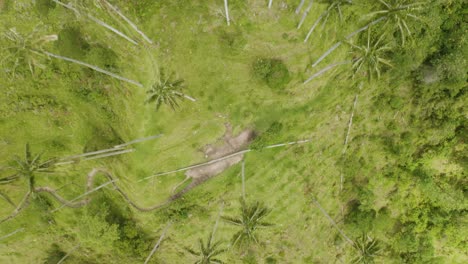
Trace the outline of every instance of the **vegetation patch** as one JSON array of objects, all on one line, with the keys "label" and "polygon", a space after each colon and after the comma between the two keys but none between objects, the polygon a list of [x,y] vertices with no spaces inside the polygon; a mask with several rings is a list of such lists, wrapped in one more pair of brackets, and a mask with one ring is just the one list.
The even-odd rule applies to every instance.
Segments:
[{"label": "vegetation patch", "polygon": [[270,58],[257,58],[253,63],[252,68],[253,74],[257,79],[262,81],[270,87],[276,90],[284,89],[289,82],[291,77],[289,71],[287,67],[282,60],[278,59]]}]

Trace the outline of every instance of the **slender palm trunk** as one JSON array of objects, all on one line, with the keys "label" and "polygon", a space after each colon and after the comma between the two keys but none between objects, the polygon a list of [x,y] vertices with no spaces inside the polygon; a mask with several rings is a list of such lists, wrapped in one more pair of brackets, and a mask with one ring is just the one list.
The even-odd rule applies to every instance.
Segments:
[{"label": "slender palm trunk", "polygon": [[[114,179],[116,180],[112,180],[100,185],[97,187],[84,193],[84,194],[78,196],[71,200],[64,203],[59,207],[58,208],[51,211],[53,213],[63,208],[63,207],[72,205],[76,201],[84,197],[88,196],[88,195],[97,191],[107,186],[107,185],[115,183],[119,179]],[[42,191],[39,189],[35,190],[38,191]],[[87,201],[89,201],[88,199]]]},{"label": "slender palm trunk", "polygon": [[303,15],[298,25],[297,29],[300,29],[305,20],[313,5],[314,1],[312,0],[310,0],[310,2],[308,6],[303,14]]},{"label": "slender palm trunk", "polygon": [[353,123],[353,119],[355,110],[358,100],[358,94],[356,94],[355,97],[353,105],[351,114],[349,119],[346,136],[345,138],[344,145],[342,152],[342,155],[344,155],[347,149],[348,142],[351,129]]},{"label": "slender palm trunk", "polygon": [[188,95],[178,92],[174,91],[173,93],[184,97],[185,98],[193,102],[196,102],[196,99]]},{"label": "slender palm trunk", "polygon": [[[345,40],[348,40],[357,34],[368,29],[370,27],[376,24],[385,19],[386,19],[386,17],[383,17],[371,22],[365,26],[351,33],[345,37]],[[340,41],[335,44],[320,57],[312,66],[313,67],[315,67],[317,65],[331,53],[336,49],[342,44],[342,41]]]},{"label": "slender palm trunk", "polygon": [[27,207],[30,201],[29,200],[31,196],[32,192],[32,190],[29,190],[23,198],[19,204],[11,214],[5,218],[4,218],[0,220],[0,224],[9,220],[13,218],[20,213],[23,209]]},{"label": "slender palm trunk", "polygon": [[167,231],[172,224],[172,222],[169,222],[164,229],[162,233],[157,242],[148,256],[145,261],[144,264],[147,264],[150,260],[151,258],[155,253],[159,247],[163,240],[165,236]]},{"label": "slender palm trunk", "polygon": [[[191,169],[200,167],[208,165],[224,160],[253,151],[252,149],[245,149],[247,150],[242,150],[210,161],[199,164],[189,166],[181,168],[176,170],[165,172],[159,173],[146,177],[142,179],[138,180],[138,182],[144,181],[155,177],[171,174],[178,172],[190,170]],[[291,145],[306,143],[312,141],[308,139],[307,140],[303,140],[278,144],[272,145],[263,148],[265,149],[269,149]]]},{"label": "slender palm trunk", "polygon": [[307,84],[309,82],[325,73],[330,70],[338,66],[346,64],[352,63],[352,61],[342,61],[344,62],[340,62],[332,64],[326,67],[313,75],[306,80],[303,84]]},{"label": "slender palm trunk", "polygon": [[210,238],[210,245],[213,242],[215,234],[216,233],[219,221],[219,220],[221,217],[224,207],[224,202],[222,202],[220,208],[214,225],[213,228]]},{"label": "slender palm trunk", "polygon": [[1,237],[0,236],[0,240],[2,240],[12,236],[16,234],[17,233],[24,231],[24,228],[20,228],[8,234]]},{"label": "slender palm trunk", "polygon": [[272,4],[273,0],[269,0],[268,6],[269,10],[272,6]]},{"label": "slender palm trunk", "polygon": [[323,18],[326,14],[327,16],[328,10],[327,10],[323,12],[310,29],[304,41],[304,43],[307,42],[311,35],[314,30]]},{"label": "slender palm trunk", "polygon": [[354,245],[353,241],[345,234],[343,230],[340,229],[336,223],[330,216],[323,208],[315,198],[312,198],[312,200],[314,203],[320,210],[324,215],[330,222],[339,232],[346,241],[352,245]]},{"label": "slender palm trunk", "polygon": [[[101,20],[100,20],[89,14],[85,15],[92,21],[109,30],[123,38],[135,45],[138,45],[138,43],[120,31],[109,25]],[[65,4],[60,1],[56,0],[51,0],[54,2],[74,12],[77,16],[81,14],[76,8],[72,7],[70,3],[69,4]]]},{"label": "slender palm trunk", "polygon": [[[344,156],[347,150],[348,140],[349,142],[349,137],[351,129],[353,123],[353,119],[355,111],[358,101],[358,97],[359,93],[358,92],[355,96],[353,105],[350,117],[348,123],[347,132],[345,138],[344,144],[342,152],[342,156]],[[344,181],[343,167],[340,171],[340,191],[344,190],[343,189]],[[362,82],[359,87],[359,90],[363,89],[362,88]],[[343,165],[344,167],[344,162]]]},{"label": "slender palm trunk", "polygon": [[323,54],[312,66],[313,67],[315,67],[317,65],[331,53],[341,45],[342,43],[343,42],[339,41]]},{"label": "slender palm trunk", "polygon": [[120,10],[116,7],[112,5],[106,0],[102,0],[109,8],[120,16],[123,20],[129,24],[131,28],[135,30],[141,37],[150,44],[153,44],[153,42],[140,30],[138,28],[133,22],[120,12]]},{"label": "slender palm trunk", "polygon": [[224,0],[224,4],[226,17],[227,24],[229,27],[230,23],[229,11],[228,4],[228,0]]},{"label": "slender palm trunk", "polygon": [[[122,144],[113,146],[112,148],[95,151],[85,153],[81,154],[66,156],[62,158],[58,159],[66,162],[57,163],[54,165],[62,165],[71,163],[68,161],[82,158],[110,152],[114,152],[121,151],[124,147],[135,144],[154,139],[161,137],[164,134],[157,134],[159,135],[148,136],[150,137],[139,138]],[[124,153],[120,153],[118,154],[122,154]],[[128,152],[123,152],[126,153]]]},{"label": "slender palm trunk", "polygon": [[[107,151],[106,153],[89,157],[80,160],[78,157],[79,162],[80,161],[87,161],[97,159],[114,156],[128,153],[133,152],[136,150],[132,148],[133,149],[116,149],[119,151],[112,151],[114,152]],[[53,165],[59,166],[71,164],[77,162],[77,159],[73,159],[75,160],[67,160],[62,162],[58,162]]]},{"label": "slender palm trunk", "polygon": [[107,75],[119,80],[127,82],[135,85],[139,87],[143,87],[143,85],[142,84],[138,82],[121,76],[103,69],[94,65],[89,64],[81,61],[66,57],[55,54],[46,51],[42,52],[46,55],[59,59],[77,64],[92,69],[96,71]]},{"label": "slender palm trunk", "polygon": [[300,4],[298,6],[295,11],[296,14],[299,14],[301,9],[302,9],[303,6],[305,2],[305,0],[301,0]]},{"label": "slender palm trunk", "polygon": [[62,263],[75,251],[81,246],[79,244],[77,245],[70,250],[66,255],[59,260],[60,261],[56,263],[58,264],[61,264]]},{"label": "slender palm trunk", "polygon": [[241,168],[242,186],[242,197],[245,202],[245,159],[244,161],[243,159]]},{"label": "slender palm trunk", "polygon": [[138,143],[140,143],[146,141],[152,140],[163,136],[163,134],[157,134],[152,136],[141,138],[136,139],[123,144],[114,146],[114,148],[121,148],[126,146],[131,145]]}]

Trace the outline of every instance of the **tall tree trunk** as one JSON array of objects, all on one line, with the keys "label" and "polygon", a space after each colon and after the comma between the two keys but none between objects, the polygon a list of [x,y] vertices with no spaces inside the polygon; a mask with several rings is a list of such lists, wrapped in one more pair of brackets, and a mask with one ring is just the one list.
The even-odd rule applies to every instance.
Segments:
[{"label": "tall tree trunk", "polygon": [[145,261],[144,264],[147,264],[151,258],[154,254],[156,252],[165,236],[167,231],[172,224],[172,222],[169,222],[164,229],[162,233],[157,242],[148,256]]},{"label": "tall tree trunk", "polygon": [[227,25],[230,26],[230,22],[229,11],[228,4],[228,0],[224,0],[225,13],[226,17]]},{"label": "tall tree trunk", "polygon": [[135,85],[139,87],[143,87],[144,86],[140,83],[136,81],[120,76],[116,74],[103,69],[97,66],[86,63],[81,61],[66,57],[55,54],[45,51],[43,53],[51,57],[52,57],[70,62],[83,66],[87,67],[96,71],[107,75],[119,80],[127,82]]},{"label": "tall tree trunk", "polygon": [[354,242],[345,234],[343,230],[340,229],[336,223],[330,216],[323,208],[315,198],[312,198],[312,200],[316,206],[317,206],[324,215],[330,222],[339,232],[343,238],[345,238],[346,241],[352,245],[354,245]]},{"label": "tall tree trunk", "polygon": [[298,25],[297,29],[300,29],[305,20],[313,5],[314,1],[312,0],[310,0],[310,3],[303,14],[303,15]]},{"label": "tall tree trunk", "polygon": [[102,1],[113,11],[119,15],[123,20],[129,24],[131,28],[135,30],[139,35],[143,37],[143,39],[149,43],[149,44],[153,44],[153,42],[140,30],[138,28],[133,22],[120,12],[120,10],[116,7],[112,5],[106,0],[100,0]]},{"label": "tall tree trunk", "polygon": [[16,234],[17,233],[24,231],[24,228],[20,228],[8,234],[1,237],[0,236],[0,240],[2,240],[12,236]]},{"label": "tall tree trunk", "polygon": [[316,27],[327,13],[330,11],[327,10],[323,12],[310,29],[304,41],[304,43],[307,42],[310,37],[312,33]]},{"label": "tall tree trunk", "polygon": [[326,67],[313,75],[306,80],[303,84],[306,84],[312,80],[320,76],[330,70],[337,66],[338,66],[351,63],[353,61],[342,61],[344,62],[340,62],[332,64]]},{"label": "tall tree trunk", "polygon": [[60,261],[56,263],[58,264],[61,264],[62,263],[75,251],[81,246],[79,244],[73,248],[63,257],[59,260]]},{"label": "tall tree trunk", "polygon": [[221,217],[224,207],[224,202],[222,202],[220,208],[214,225],[213,228],[210,238],[210,245],[213,242],[215,234],[216,233],[219,221],[219,220]]},{"label": "tall tree trunk", "polygon": [[[252,149],[245,149],[247,150],[242,150],[210,161],[185,167],[176,170],[165,172],[155,174],[144,178],[137,181],[140,182],[155,177],[171,174],[178,172],[190,170],[191,169],[200,167],[215,163],[224,160],[229,159],[229,158],[253,151]],[[303,140],[278,144],[267,146],[262,149],[268,149],[286,146],[289,145],[300,144],[312,141],[308,139],[307,140]]]},{"label": "tall tree trunk", "polygon": [[305,2],[305,0],[301,0],[300,4],[298,6],[295,11],[296,14],[299,14],[301,9],[302,9],[303,6]]},{"label": "tall tree trunk", "polygon": [[[89,14],[85,15],[92,21],[109,30],[123,38],[135,45],[138,45],[138,43],[118,30],[104,22],[105,21],[100,20]],[[77,16],[81,15],[81,14],[76,8],[72,7],[70,3],[69,4],[65,4],[60,1],[56,0],[51,0],[54,2],[74,12]]]},{"label": "tall tree trunk", "polygon": [[[385,19],[386,19],[386,17],[383,17],[371,22],[365,26],[351,33],[345,37],[345,40],[348,40],[357,34],[368,29],[371,26],[376,24]],[[342,43],[342,41],[340,41],[335,44],[320,57],[312,66],[313,67],[315,67],[317,65],[324,59],[332,52],[339,47]]]},{"label": "tall tree trunk", "polygon": [[245,202],[245,199],[245,170],[245,158],[242,162],[241,169],[241,175],[242,179],[241,177],[242,183],[242,197]]},{"label": "tall tree trunk", "polygon": [[268,6],[269,10],[272,6],[272,4],[273,0],[269,0]]}]

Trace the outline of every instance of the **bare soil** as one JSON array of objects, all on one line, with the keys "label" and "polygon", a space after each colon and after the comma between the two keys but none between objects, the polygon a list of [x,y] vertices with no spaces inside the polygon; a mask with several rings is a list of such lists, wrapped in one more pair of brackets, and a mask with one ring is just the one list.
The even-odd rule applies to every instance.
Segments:
[{"label": "bare soil", "polygon": [[[246,129],[234,137],[232,134],[232,126],[227,122],[225,135],[222,137],[223,144],[219,146],[215,146],[211,144],[205,146],[204,151],[205,157],[209,160],[217,159],[242,150],[246,149],[247,147],[255,137],[255,132],[251,129]],[[237,155],[237,156],[204,166],[192,169],[186,172],[186,176],[193,179],[210,178],[221,173],[230,167],[238,163],[243,159],[243,155]]]},{"label": "bare soil", "polygon": [[[223,137],[213,144],[206,145],[203,149],[205,156],[208,160],[212,160],[226,156],[242,150],[246,149],[255,137],[255,132],[251,129],[245,129],[236,136],[233,136],[232,131],[232,127],[228,122],[226,125],[226,131]],[[180,198],[185,193],[208,180],[220,174],[232,166],[242,161],[243,157],[243,153],[229,158],[210,164],[188,170],[185,174],[187,177],[184,182],[188,179],[192,179],[189,185],[188,185],[180,191],[171,196],[169,200],[174,200]]]}]

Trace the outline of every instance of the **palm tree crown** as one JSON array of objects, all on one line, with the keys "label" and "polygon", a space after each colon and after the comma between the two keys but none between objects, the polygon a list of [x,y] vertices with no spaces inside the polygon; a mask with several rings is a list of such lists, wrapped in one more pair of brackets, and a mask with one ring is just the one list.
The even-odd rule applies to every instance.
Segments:
[{"label": "palm tree crown", "polygon": [[352,263],[369,264],[375,263],[374,262],[374,258],[379,255],[381,249],[378,241],[372,238],[366,234],[363,234],[363,235],[357,238],[354,242],[353,246],[356,250],[357,251],[357,255],[354,259],[353,257]]},{"label": "palm tree crown", "polygon": [[233,217],[223,216],[222,219],[228,223],[241,227],[241,230],[234,234],[233,239],[233,245],[240,244],[238,245],[246,244],[246,245],[252,242],[258,243],[258,239],[256,234],[256,230],[260,228],[271,226],[272,224],[262,221],[271,211],[270,209],[266,207],[258,201],[250,204],[247,204],[245,200],[241,198],[241,215],[238,217]]},{"label": "palm tree crown", "polygon": [[18,156],[15,157],[16,166],[13,169],[17,172],[14,174],[0,179],[0,184],[6,184],[16,180],[21,177],[25,177],[30,180],[31,187],[34,183],[34,173],[50,173],[54,172],[53,167],[55,163],[56,159],[50,159],[46,161],[41,161],[42,153],[37,154],[33,155],[31,152],[29,143],[27,143],[25,149],[25,156],[22,158]]},{"label": "palm tree crown", "polygon": [[412,33],[409,26],[409,18],[416,20],[420,20],[421,19],[412,13],[426,3],[422,2],[413,3],[413,1],[407,0],[378,0],[381,6],[380,10],[373,12],[367,15],[369,17],[377,17],[375,18],[385,17],[387,20],[387,24],[391,23],[400,34],[401,40],[402,45],[404,45],[407,37],[411,36]]},{"label": "palm tree crown", "polygon": [[364,71],[363,75],[367,76],[370,81],[373,75],[377,75],[377,78],[380,78],[381,74],[381,69],[383,65],[390,67],[392,67],[391,63],[387,60],[383,58],[384,53],[390,50],[390,46],[386,45],[381,45],[384,35],[380,36],[376,41],[371,41],[370,31],[369,29],[367,39],[367,44],[359,46],[349,43],[353,48],[353,64],[352,66],[354,71],[353,76],[354,77],[361,73],[361,71]]},{"label": "palm tree crown", "polygon": [[160,76],[157,82],[152,85],[151,89],[147,91],[148,95],[147,103],[151,103],[155,102],[157,111],[160,108],[162,104],[168,105],[174,110],[179,107],[178,100],[182,99],[185,95],[181,92],[185,88],[183,84],[184,80],[181,79],[173,80],[171,75],[166,76],[163,70],[161,68],[160,72]]},{"label": "palm tree crown", "polygon": [[185,249],[191,254],[198,257],[198,260],[194,263],[199,264],[207,264],[216,263],[220,264],[223,263],[220,259],[216,258],[219,255],[226,251],[228,249],[223,248],[219,248],[222,243],[223,242],[219,241],[213,243],[213,233],[211,233],[208,238],[206,242],[206,243],[202,240],[204,239],[199,239],[198,244],[198,251],[188,248]]},{"label": "palm tree crown", "polygon": [[32,75],[34,73],[36,68],[44,68],[45,66],[39,62],[38,56],[43,56],[42,51],[45,44],[49,42],[57,40],[57,35],[44,35],[42,32],[40,27],[36,27],[31,33],[25,36],[19,33],[13,28],[10,29],[3,34],[3,38],[7,40],[11,45],[4,48],[10,51],[10,54],[1,59],[0,61],[3,65],[6,68],[14,75],[18,67],[23,64],[27,65]]}]

